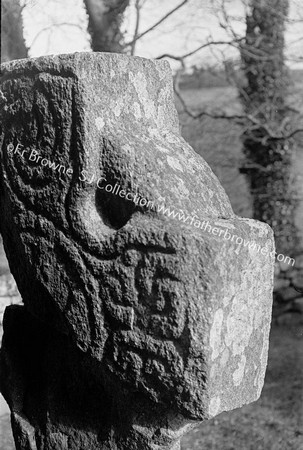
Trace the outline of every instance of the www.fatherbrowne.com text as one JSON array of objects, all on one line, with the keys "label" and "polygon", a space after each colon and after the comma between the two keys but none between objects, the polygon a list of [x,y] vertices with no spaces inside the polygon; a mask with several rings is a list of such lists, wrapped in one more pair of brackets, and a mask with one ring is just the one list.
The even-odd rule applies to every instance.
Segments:
[{"label": "www.fatherbrowne.com text", "polygon": [[[239,247],[242,246],[265,255],[276,255],[278,261],[294,266],[296,260],[282,254],[278,254],[274,251],[270,252],[266,246],[262,247],[255,242],[247,240],[235,234],[231,234],[230,229],[222,228],[219,225],[213,226],[206,220],[201,220],[195,215],[188,214],[180,209],[176,211],[174,208],[166,207],[163,202],[158,204],[139,195],[137,191],[134,193],[121,188],[117,182],[114,186],[108,182],[104,176],[96,178],[95,175],[91,176],[86,170],[82,170],[79,176],[79,180],[90,184],[95,183],[97,188],[126,199],[127,201],[131,201],[137,205],[162,214],[186,224],[210,233],[215,236],[221,237],[225,240],[232,242]],[[11,142],[7,147],[7,154],[17,154],[23,158],[27,157],[29,161],[39,164],[43,167],[48,168],[60,174],[64,174],[72,178],[73,170],[63,165],[42,157],[37,150],[26,150],[20,143],[15,147]]]}]

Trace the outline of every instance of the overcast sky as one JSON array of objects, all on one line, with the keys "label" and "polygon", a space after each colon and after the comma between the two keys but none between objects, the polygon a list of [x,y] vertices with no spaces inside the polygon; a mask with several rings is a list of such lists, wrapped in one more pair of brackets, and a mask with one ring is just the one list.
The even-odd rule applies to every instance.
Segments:
[{"label": "overcast sky", "polygon": [[[30,56],[35,56],[82,51],[90,51],[89,37],[86,31],[87,25],[87,19],[82,0],[27,0],[28,4],[24,9],[24,21],[26,42],[30,49]],[[190,0],[189,5],[182,8],[160,27],[138,42],[136,50],[136,55],[153,58],[165,53],[180,55],[192,50],[211,38],[215,40],[227,40],[226,32],[219,26],[219,16],[212,4],[218,4],[219,0]],[[181,0],[146,0],[144,8],[141,15],[140,32],[148,28],[169,11],[181,2]],[[303,23],[289,25],[286,37],[290,49],[288,53],[293,61],[303,55]],[[223,50],[226,56],[237,56],[237,51],[226,47],[214,48],[203,50],[190,59],[187,64],[213,64],[221,59]],[[229,14],[234,17],[233,26],[237,33],[244,33],[244,8],[242,0],[227,0],[227,9]],[[131,39],[135,24],[134,8],[130,7],[127,11],[123,27],[126,32],[126,41]],[[303,18],[303,0],[291,0],[291,18],[299,18],[300,10]]]}]

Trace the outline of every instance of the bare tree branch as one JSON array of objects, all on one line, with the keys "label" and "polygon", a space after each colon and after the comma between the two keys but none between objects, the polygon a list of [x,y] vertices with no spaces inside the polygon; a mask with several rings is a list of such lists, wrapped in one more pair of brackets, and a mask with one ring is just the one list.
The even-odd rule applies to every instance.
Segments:
[{"label": "bare tree branch", "polygon": [[152,31],[161,24],[165,21],[173,14],[187,3],[188,3],[189,0],[183,0],[182,2],[170,11],[154,24],[149,28],[143,32],[136,36],[134,36],[133,40],[125,44],[126,46],[130,46],[136,41],[139,39],[140,39],[148,33]]},{"label": "bare tree branch", "polygon": [[181,62],[186,58],[193,55],[204,48],[214,45],[226,45],[235,46],[236,44],[232,41],[211,41],[201,45],[195,49],[181,56],[173,55],[168,53],[160,55],[156,59],[170,58]]},{"label": "bare tree branch", "polygon": [[43,28],[37,33],[32,42],[30,45],[30,49],[31,48],[40,36],[42,34],[47,31],[51,30],[55,27],[67,26],[71,27],[75,27],[83,31],[80,25],[66,22],[63,22],[59,23],[55,23],[50,25]]},{"label": "bare tree branch", "polygon": [[175,93],[181,104],[184,112],[190,117],[195,120],[200,119],[203,117],[208,117],[214,119],[229,120],[234,121],[238,124],[243,126],[248,123],[252,124],[246,128],[250,130],[257,129],[265,131],[265,136],[261,138],[256,138],[255,140],[264,144],[269,140],[274,141],[279,141],[288,140],[292,138],[297,134],[303,132],[303,128],[299,128],[287,134],[283,133],[281,129],[281,135],[274,134],[268,125],[262,122],[254,116],[247,114],[240,114],[228,115],[223,112],[221,113],[215,113],[204,110],[197,113],[190,109],[186,103],[181,93],[179,85],[180,79],[183,69],[180,69],[176,74],[174,81],[174,89]]},{"label": "bare tree branch", "polygon": [[225,0],[222,0],[221,3],[221,10],[223,17],[224,23],[221,21],[219,21],[220,26],[228,33],[228,32],[232,35],[235,40],[239,39],[239,36],[235,31],[231,23],[230,17],[227,12]]},{"label": "bare tree branch", "polygon": [[136,23],[135,28],[133,41],[130,43],[131,49],[130,54],[133,56],[135,52],[135,49],[137,41],[138,33],[140,22],[140,17],[141,9],[142,5],[140,4],[140,0],[135,0],[136,19]]},{"label": "bare tree branch", "polygon": [[292,138],[299,133],[303,132],[303,128],[299,128],[295,130],[294,130],[290,133],[286,135],[280,136],[271,135],[270,138],[270,140],[274,140],[276,141],[283,140],[287,140]]}]

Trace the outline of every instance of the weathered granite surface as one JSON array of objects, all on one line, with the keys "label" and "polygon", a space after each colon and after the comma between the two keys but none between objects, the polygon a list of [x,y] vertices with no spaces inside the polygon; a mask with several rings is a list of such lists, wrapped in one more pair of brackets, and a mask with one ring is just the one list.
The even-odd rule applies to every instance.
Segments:
[{"label": "weathered granite surface", "polygon": [[[272,298],[273,256],[255,251],[250,246],[238,245],[196,225],[198,219],[273,251],[272,231],[267,225],[235,216],[225,192],[207,164],[181,137],[174,103],[170,68],[167,63],[113,54],[83,53],[11,62],[2,66],[1,158],[0,175],[0,226],[9,263],[25,305],[8,307],[4,319],[4,336],[1,354],[1,389],[12,410],[13,428],[17,449],[178,449],[180,437],[198,422],[257,399],[261,392],[266,367]],[[128,193],[155,205],[164,204],[175,211],[182,210],[197,219],[184,221],[139,202],[124,199]],[[105,191],[106,184],[121,186],[125,197]]]}]

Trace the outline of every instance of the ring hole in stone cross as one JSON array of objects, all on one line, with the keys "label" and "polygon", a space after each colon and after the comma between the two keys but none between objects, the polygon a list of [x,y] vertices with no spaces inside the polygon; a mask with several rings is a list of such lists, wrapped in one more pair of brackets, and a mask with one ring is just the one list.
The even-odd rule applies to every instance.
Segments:
[{"label": "ring hole in stone cross", "polygon": [[[118,230],[125,226],[131,218],[134,213],[138,209],[134,202],[118,195],[124,190],[127,194],[130,190],[126,188],[122,188],[118,181],[114,179],[109,180],[107,179],[106,185],[101,189],[97,188],[95,195],[95,204],[98,213],[105,225],[113,229]],[[111,187],[111,190],[106,190],[107,185]]]}]

